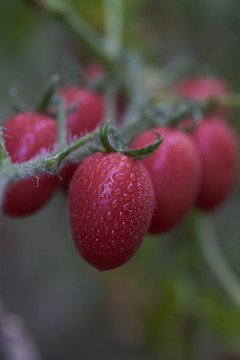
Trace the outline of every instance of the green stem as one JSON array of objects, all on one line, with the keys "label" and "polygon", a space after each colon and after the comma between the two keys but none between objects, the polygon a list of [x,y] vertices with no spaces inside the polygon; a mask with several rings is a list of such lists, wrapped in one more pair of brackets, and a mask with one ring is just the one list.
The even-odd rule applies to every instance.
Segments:
[{"label": "green stem", "polygon": [[[178,97],[171,97],[172,101],[170,105],[165,105],[168,103],[154,103],[142,109],[136,109],[134,116],[124,124],[121,130],[124,138],[126,137],[129,141],[140,132],[151,127],[163,125],[170,126],[178,125],[184,118],[190,116],[194,117],[191,126],[186,131],[193,131],[201,119],[201,113],[208,113],[221,106],[240,108],[240,93],[234,93],[236,94],[231,94],[217,98],[210,97],[202,101],[186,101],[186,99],[176,98]],[[159,105],[161,108],[163,105],[168,109],[168,113],[162,117],[160,122],[159,119],[158,113],[150,110]],[[152,112],[150,116],[146,113],[149,111]],[[169,102],[170,97],[164,100]],[[178,102],[179,106],[174,105]]]},{"label": "green stem", "polygon": [[3,129],[0,125],[0,165],[1,163],[0,167],[3,163],[7,163],[11,162],[10,159],[10,158],[6,149],[5,146],[4,138],[3,133]]},{"label": "green stem", "polygon": [[20,0],[29,5],[33,5],[36,9],[45,11],[49,15],[54,17],[60,21],[81,40],[82,45],[84,46],[93,53],[95,57],[99,58],[102,62],[109,66],[113,65],[112,64],[112,55],[107,50],[105,44],[105,40],[102,35],[91,26],[91,24],[78,14],[77,15],[75,11],[71,5],[68,1],[58,0],[36,0],[34,1]]},{"label": "green stem", "polygon": [[55,13],[53,15],[58,18],[72,31],[81,39],[85,46],[90,47],[93,52],[98,53],[96,54],[105,60],[107,58],[107,54],[105,50],[104,42],[102,36],[92,28],[90,24],[84,19],[75,13],[71,6],[66,2],[60,6],[55,9]]},{"label": "green stem", "polygon": [[195,219],[195,223],[197,234],[198,243],[203,255],[205,260],[212,271],[220,283],[237,305],[240,306],[240,282],[226,260],[219,246],[214,229],[211,222],[207,216],[202,216]]},{"label": "green stem", "polygon": [[211,98],[204,100],[206,101],[199,102],[199,104],[203,111],[207,111],[208,109],[209,108],[216,107],[222,106],[234,108],[240,108],[240,94],[238,93],[233,93],[215,98]]},{"label": "green stem", "polygon": [[110,57],[114,58],[118,57],[121,51],[122,45],[123,19],[123,0],[103,0],[104,9],[105,15],[105,48]]},{"label": "green stem", "polygon": [[49,174],[56,173],[61,163],[66,157],[79,148],[91,140],[96,136],[99,135],[99,129],[96,130],[82,137],[76,141],[61,150],[54,153],[48,155],[44,157],[32,159],[27,162],[19,164],[13,163],[9,169],[9,181],[14,181],[25,178],[29,176],[40,175],[40,174],[49,173]]},{"label": "green stem", "polygon": [[67,138],[66,119],[66,111],[65,102],[63,98],[59,97],[57,100],[58,110],[57,112],[58,116],[58,144],[60,148],[65,147],[67,142]]},{"label": "green stem", "polygon": [[60,78],[59,75],[55,74],[56,75],[53,75],[48,84],[47,87],[40,98],[40,100],[35,104],[34,109],[35,111],[42,112],[46,110],[49,104],[59,85]]}]

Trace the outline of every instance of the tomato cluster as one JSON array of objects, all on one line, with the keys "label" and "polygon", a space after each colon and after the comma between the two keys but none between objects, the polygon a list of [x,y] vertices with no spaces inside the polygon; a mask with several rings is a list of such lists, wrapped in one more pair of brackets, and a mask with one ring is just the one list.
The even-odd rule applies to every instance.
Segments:
[{"label": "tomato cluster", "polygon": [[[164,141],[154,153],[140,160],[135,159],[120,152],[112,152],[108,153],[98,152],[85,158],[82,162],[68,162],[63,165],[58,174],[42,174],[37,178],[32,176],[8,185],[6,190],[3,208],[6,214],[13,216],[27,215],[37,210],[45,204],[59,184],[68,191],[70,224],[74,241],[79,252],[85,260],[100,270],[107,270],[120,266],[130,259],[138,248],[147,232],[158,234],[170,230],[179,223],[193,206],[206,210],[211,210],[221,203],[231,191],[237,176],[238,148],[235,134],[224,118],[223,112],[216,111],[211,115],[205,116],[195,130],[188,134],[179,127],[157,126],[146,130],[136,136],[131,145],[131,149],[138,149],[154,142],[156,132],[164,136]],[[57,140],[57,128],[55,119],[35,112],[26,112],[15,115],[4,123],[4,142],[12,162],[22,163],[42,154],[54,151]],[[104,97],[93,90],[75,86],[60,89],[59,94],[65,101],[65,105],[74,107],[67,115],[66,123],[67,143],[70,143],[100,125],[104,118]],[[176,90],[179,95],[197,100],[226,94],[227,89],[219,80],[212,78],[188,78],[177,86]]]},{"label": "tomato cluster", "polygon": [[[56,146],[58,133],[56,120],[48,116],[32,111],[16,114],[3,123],[5,147],[13,163],[22,163],[45,153],[52,153]],[[58,175],[54,174],[44,174],[37,177],[30,177],[8,185],[5,194],[3,209],[6,214],[13,216],[19,216],[31,214],[41,208],[50,198],[59,183],[62,188],[67,189],[70,181],[80,161],[74,162],[67,161],[61,168]],[[67,115],[66,124],[67,142],[68,144],[90,131],[94,130],[102,121],[104,113],[104,100],[102,96],[91,90],[78,87],[63,87],[59,92],[68,107],[74,106],[74,109]]]}]

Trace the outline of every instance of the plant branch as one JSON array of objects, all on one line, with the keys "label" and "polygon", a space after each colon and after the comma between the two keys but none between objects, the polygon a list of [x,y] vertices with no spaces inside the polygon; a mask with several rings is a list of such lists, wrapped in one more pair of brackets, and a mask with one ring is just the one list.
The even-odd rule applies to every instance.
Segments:
[{"label": "plant branch", "polygon": [[105,15],[105,44],[106,52],[113,58],[117,58],[121,52],[122,46],[123,20],[123,0],[103,0],[104,9]]},{"label": "plant branch", "polygon": [[107,65],[111,67],[112,61],[112,56],[105,45],[105,40],[103,36],[97,31],[92,27],[90,23],[78,14],[75,11],[71,5],[68,1],[58,0],[36,0],[32,1],[28,0],[20,0],[25,3],[32,5],[37,9],[43,10],[45,12],[49,15],[57,19],[65,25],[72,32],[80,39],[82,44],[89,50],[98,58]]},{"label": "plant branch", "polygon": [[129,141],[133,138],[140,132],[154,126],[175,126],[180,124],[182,120],[190,116],[192,120],[189,126],[184,128],[185,131],[189,132],[193,131],[201,120],[203,115],[211,112],[220,107],[226,107],[240,109],[240,93],[230,93],[230,94],[216,98],[210,97],[204,100],[196,101],[185,99],[170,95],[166,97],[166,93],[164,96],[165,101],[161,102],[155,100],[149,104],[145,104],[142,108],[138,107],[135,108],[135,112],[122,128],[122,136]]},{"label": "plant branch", "polygon": [[205,111],[210,111],[218,107],[222,107],[221,106],[225,107],[236,108],[240,108],[240,93],[231,93],[226,95],[218,97],[214,98],[216,97],[209,98],[201,102],[199,102],[200,108],[201,106],[202,111],[207,112]]},{"label": "plant branch", "polygon": [[59,97],[57,100],[58,112],[57,110],[58,117],[57,115],[58,123],[58,144],[60,148],[63,147],[65,147],[67,142],[67,138],[66,119],[66,111],[65,102],[63,98]]},{"label": "plant branch", "polygon": [[49,83],[46,88],[43,92],[39,99],[36,103],[34,109],[35,111],[42,112],[46,110],[49,105],[51,101],[53,96],[57,90],[59,85],[60,78],[59,75],[55,74],[56,75],[53,75],[49,82]]},{"label": "plant branch", "polygon": [[0,126],[0,164],[4,163],[3,162],[7,163],[11,162],[10,158],[7,151],[5,147],[5,144],[3,134],[3,127]]},{"label": "plant branch", "polygon": [[197,235],[197,239],[201,250],[205,260],[212,271],[220,283],[237,305],[240,306],[240,281],[235,274],[231,268],[223,255],[218,243],[214,229],[211,222],[208,217],[202,215],[195,219],[195,223]]},{"label": "plant branch", "polygon": [[99,129],[96,130],[82,137],[69,145],[66,146],[60,150],[51,154],[38,158],[30,159],[29,161],[19,164],[15,163],[11,164],[11,168],[9,170],[9,175],[10,181],[14,181],[25,178],[29,176],[40,175],[46,173],[52,174],[56,173],[62,161],[69,155],[76,150],[90,141],[96,136],[99,135]]}]

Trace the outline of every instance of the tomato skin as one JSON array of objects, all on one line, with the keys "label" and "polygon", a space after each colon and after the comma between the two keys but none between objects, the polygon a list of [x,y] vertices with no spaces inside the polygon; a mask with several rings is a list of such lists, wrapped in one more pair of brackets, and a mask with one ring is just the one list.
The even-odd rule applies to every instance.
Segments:
[{"label": "tomato skin", "polygon": [[63,87],[65,88],[60,89],[59,93],[65,101],[67,107],[76,106],[76,109],[71,112],[67,117],[67,135],[69,143],[75,139],[76,139],[95,129],[103,121],[105,108],[104,98],[99,94],[92,90],[75,86]]},{"label": "tomato skin", "polygon": [[[93,131],[103,121],[105,109],[105,104],[104,99],[101,95],[94,91],[86,88],[83,88],[76,86],[63,87],[65,88],[60,89],[59,93],[65,101],[67,107],[76,106],[76,109],[67,116],[67,121],[66,125],[67,131],[67,142],[69,143],[75,140],[89,132]],[[62,168],[59,173],[59,184],[64,190],[68,189],[70,181],[80,161],[78,163],[69,161]]]},{"label": "tomato skin", "polygon": [[[94,63],[90,63],[85,67],[83,75],[86,82],[90,85],[95,84],[98,82],[102,81],[109,76],[106,67],[102,64],[98,62],[92,62]],[[128,101],[126,92],[121,88],[119,88],[116,94],[115,99],[116,120],[119,124],[123,119],[123,117],[127,109],[127,105]]]},{"label": "tomato skin", "polygon": [[206,210],[211,210],[221,203],[230,193],[236,181],[237,176],[238,158],[238,142],[234,133],[230,126],[226,122],[225,120],[218,116],[213,116],[209,117],[205,117],[194,132],[191,135],[199,151],[202,170],[202,175],[199,192],[196,202],[196,205],[200,208]]},{"label": "tomato skin", "polygon": [[[229,90],[226,84],[220,79],[216,77],[212,76],[190,76],[185,78],[184,78],[176,85],[175,90],[177,94],[188,99],[198,101],[203,101],[209,98],[216,98],[224,96],[229,94]],[[231,109],[224,106],[220,106],[211,111],[216,115],[222,115],[227,116],[231,114]]]},{"label": "tomato skin", "polygon": [[177,84],[176,89],[179,94],[185,97],[195,100],[203,100],[209,97],[222,96],[228,94],[229,90],[225,83],[219,79],[215,77],[211,76],[191,76],[184,78]]},{"label": "tomato skin", "polygon": [[11,184],[7,186],[3,208],[4,212],[9,216],[16,217],[22,216],[29,215],[37,211],[44,206],[53,194],[56,187],[57,182],[55,177],[50,177],[46,175],[42,175],[37,179],[36,177],[32,177],[18,181],[17,183]]},{"label": "tomato skin", "polygon": [[[196,198],[199,186],[201,173],[199,155],[195,146],[191,138],[186,134],[166,126],[161,126],[153,129],[164,136],[163,142],[155,152],[149,156],[141,160],[146,167],[150,174],[153,182],[155,193],[156,205],[153,217],[149,231],[151,233],[161,233],[170,230],[179,223],[190,209],[194,203]],[[156,135],[150,130],[146,130],[137,136],[133,142],[132,147],[135,149],[154,142]]]},{"label": "tomato skin", "polygon": [[147,231],[151,221],[154,207],[154,192],[151,179],[145,167],[138,161],[132,158],[119,153],[96,153],[84,159],[76,171],[70,184],[69,193],[69,211],[71,228],[74,241],[79,252],[85,260],[100,270],[107,270],[115,268],[127,262],[134,254],[140,245]]},{"label": "tomato skin", "polygon": [[[17,114],[10,118],[3,124],[4,129],[4,139],[6,148],[11,158],[12,162],[17,163],[22,163],[29,160],[39,154],[53,151],[57,138],[57,128],[56,123],[53,119],[41,114],[30,112],[26,112]],[[13,216],[19,216],[28,215],[36,211],[44,205],[51,197],[56,187],[57,177],[45,174],[38,177],[30,177],[7,185],[3,207],[4,212],[8,215]]]},{"label": "tomato skin", "polygon": [[81,160],[77,161],[79,162],[67,161],[60,170],[59,173],[59,183],[62,189],[66,191],[66,192],[68,191],[70,182],[74,174],[78,167],[81,162]]},{"label": "tomato skin", "polygon": [[83,77],[86,82],[91,84],[92,82],[93,84],[104,79],[107,75],[107,70],[105,66],[102,63],[98,62],[90,62],[85,68],[83,73]]}]

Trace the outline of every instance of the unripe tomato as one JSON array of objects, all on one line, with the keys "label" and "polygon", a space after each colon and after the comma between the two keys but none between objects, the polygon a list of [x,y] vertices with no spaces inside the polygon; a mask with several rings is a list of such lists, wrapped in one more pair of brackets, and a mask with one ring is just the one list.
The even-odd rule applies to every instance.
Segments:
[{"label": "unripe tomato", "polygon": [[106,270],[118,267],[128,261],[136,251],[140,245],[147,231],[151,221],[154,207],[154,192],[151,179],[145,167],[137,160],[119,153],[96,153],[83,160],[76,171],[70,184],[69,193],[69,211],[71,228],[76,247],[85,260],[100,270]]},{"label": "unripe tomato", "polygon": [[[17,163],[22,163],[29,160],[39,154],[53,151],[57,136],[57,128],[56,123],[53,119],[38,113],[30,112],[26,112],[17,114],[10,118],[3,124],[4,129],[4,139],[6,148],[11,158],[12,162]],[[3,207],[4,212],[9,215],[14,216],[28,215],[36,211],[46,203],[54,192],[56,185],[56,176],[51,176],[46,174],[27,178],[8,185],[6,191]]]},{"label": "unripe tomato", "polygon": [[195,131],[191,135],[199,151],[202,170],[202,176],[198,195],[196,203],[201,209],[209,210],[220,204],[228,195],[232,189],[237,177],[238,153],[238,148],[236,136],[228,124],[223,119],[218,116],[213,117],[208,117],[204,118]]},{"label": "unripe tomato", "polygon": [[[195,201],[199,187],[201,173],[199,155],[195,145],[192,140],[188,135],[169,127],[162,126],[153,129],[164,136],[163,142],[155,152],[149,156],[141,160],[146,167],[150,174],[153,182],[155,193],[156,205],[151,225],[149,231],[152,233],[160,233],[169,230],[179,223],[184,217]],[[155,134],[150,130],[146,130],[137,136],[133,142],[132,147],[135,149],[153,143],[155,139]]]}]

